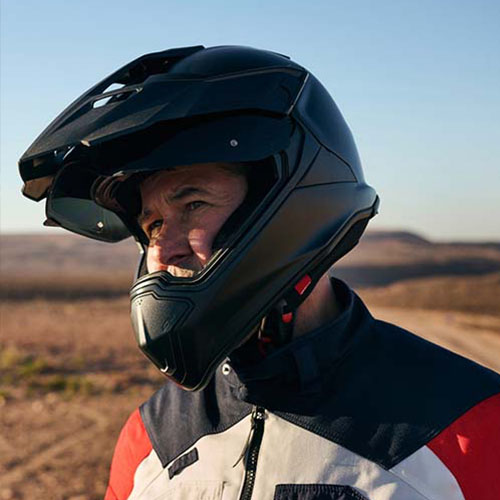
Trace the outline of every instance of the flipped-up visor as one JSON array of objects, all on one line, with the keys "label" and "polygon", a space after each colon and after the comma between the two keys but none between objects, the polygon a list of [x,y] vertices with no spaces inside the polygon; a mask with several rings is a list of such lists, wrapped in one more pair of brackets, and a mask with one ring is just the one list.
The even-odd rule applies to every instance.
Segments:
[{"label": "flipped-up visor", "polygon": [[94,200],[94,186],[99,179],[115,177],[117,181],[129,178],[134,174],[151,172],[183,165],[218,162],[225,163],[241,163],[256,162],[277,154],[287,149],[293,130],[291,119],[252,115],[240,115],[194,122],[190,121],[158,124],[155,128],[93,148],[81,147],[69,155],[64,166],[54,178],[47,198],[46,213],[49,220],[73,232],[95,239],[108,242],[116,242],[131,236],[130,225],[118,210],[111,210],[100,205]]}]

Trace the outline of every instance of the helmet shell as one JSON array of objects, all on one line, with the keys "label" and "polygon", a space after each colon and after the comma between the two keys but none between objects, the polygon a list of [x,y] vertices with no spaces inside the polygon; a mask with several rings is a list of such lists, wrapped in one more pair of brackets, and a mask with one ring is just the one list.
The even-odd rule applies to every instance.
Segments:
[{"label": "helmet shell", "polygon": [[[20,159],[20,170],[25,183],[24,194],[37,200],[47,197],[47,214],[53,222],[85,236],[114,242],[132,234],[146,250],[146,244],[134,222],[126,213],[113,213],[111,218],[95,200],[95,186],[101,178],[111,179],[109,186],[135,174],[196,163],[264,161],[276,174],[276,181],[248,221],[202,272],[191,278],[177,279],[164,271],[144,275],[144,264],[139,266],[138,277],[131,290],[132,320],[139,347],[169,378],[189,391],[204,388],[217,366],[253,333],[263,318],[283,299],[294,309],[301,304],[327,269],[357,243],[367,224],[377,211],[378,199],[375,190],[366,184],[352,134],[337,106],[322,84],[306,69],[281,54],[247,47],[227,46],[207,48],[195,46],[148,54],[132,61],[86,92],[56,118]],[[305,292],[295,287],[306,275],[311,284]],[[112,84],[122,84],[120,89],[108,90]]]}]

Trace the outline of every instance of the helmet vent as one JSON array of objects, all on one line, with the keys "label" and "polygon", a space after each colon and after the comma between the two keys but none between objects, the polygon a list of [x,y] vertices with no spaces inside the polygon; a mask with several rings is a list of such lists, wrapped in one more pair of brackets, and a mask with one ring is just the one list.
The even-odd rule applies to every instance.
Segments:
[{"label": "helmet vent", "polygon": [[113,82],[115,83],[112,83],[107,87],[104,89],[102,93],[107,92],[109,92],[119,90],[126,86],[122,83]]},{"label": "helmet vent", "polygon": [[151,57],[140,61],[136,64],[130,67],[122,74],[118,76],[118,82],[127,85],[129,85],[141,83],[151,76],[168,72],[170,69],[173,63],[177,62],[178,58],[173,57],[164,58],[166,57]]},{"label": "helmet vent", "polygon": [[123,101],[127,99],[133,95],[141,90],[141,88],[136,88],[128,89],[123,91],[119,90],[124,87],[123,85],[117,89],[112,91],[103,93],[94,99],[92,104],[94,109],[109,104]]}]

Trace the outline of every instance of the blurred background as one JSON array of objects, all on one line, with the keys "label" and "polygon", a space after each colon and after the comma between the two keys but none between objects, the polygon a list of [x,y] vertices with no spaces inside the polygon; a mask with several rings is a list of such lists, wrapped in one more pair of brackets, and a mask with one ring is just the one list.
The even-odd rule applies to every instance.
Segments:
[{"label": "blurred background", "polygon": [[128,414],[165,381],[137,350],[129,322],[128,294],[138,250],[132,241],[109,245],[88,240],[53,228],[43,228],[44,207],[21,197],[17,160],[46,125],[76,97],[123,64],[142,54],[179,46],[241,44],[285,53],[312,71],[330,91],[353,130],[367,178],[380,194],[382,207],[358,247],[336,265],[333,274],[347,281],[361,296],[376,317],[393,322],[500,372],[500,31],[500,4],[496,1],[334,1],[213,2],[150,1],[142,5],[129,1],[44,2],[0,0],[0,300],[0,500],[35,498],[91,500],[103,497],[115,439]]}]

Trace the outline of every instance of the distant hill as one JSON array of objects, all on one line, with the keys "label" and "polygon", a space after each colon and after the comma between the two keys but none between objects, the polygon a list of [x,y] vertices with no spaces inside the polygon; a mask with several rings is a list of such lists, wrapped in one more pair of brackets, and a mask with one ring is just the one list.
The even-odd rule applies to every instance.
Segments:
[{"label": "distant hill", "polygon": [[425,246],[430,245],[444,247],[450,245],[464,247],[472,247],[489,248],[497,250],[500,250],[500,241],[487,241],[481,242],[459,241],[448,242],[444,243],[440,242],[433,242],[419,234],[411,232],[405,231],[372,230],[365,233],[362,240],[375,241],[382,241],[386,242],[391,241],[395,242],[412,244]]},{"label": "distant hill", "polygon": [[368,231],[362,238],[357,247],[343,258],[334,266],[333,274],[347,281],[354,286],[382,286],[403,280],[440,276],[460,276],[483,275],[500,271],[500,242],[451,242],[441,243],[433,242],[413,233],[400,231]]},{"label": "distant hill", "polygon": [[[471,243],[467,242],[449,243],[436,243],[414,233],[402,231],[368,231],[355,249],[336,264],[332,273],[356,287],[382,286],[403,280],[439,276],[461,276],[482,275],[500,271],[500,242]],[[69,234],[51,235],[30,234],[24,235],[1,235],[0,240],[0,274],[4,277],[18,277],[79,275],[88,280],[95,276],[112,274],[124,276],[128,282],[132,277],[139,254],[137,246],[132,238],[116,244],[108,244]]]},{"label": "distant hill", "polygon": [[413,244],[420,245],[430,245],[432,244],[429,240],[418,234],[406,231],[395,231],[379,230],[377,231],[368,231],[363,235],[363,240],[376,241],[397,241],[403,243]]}]

